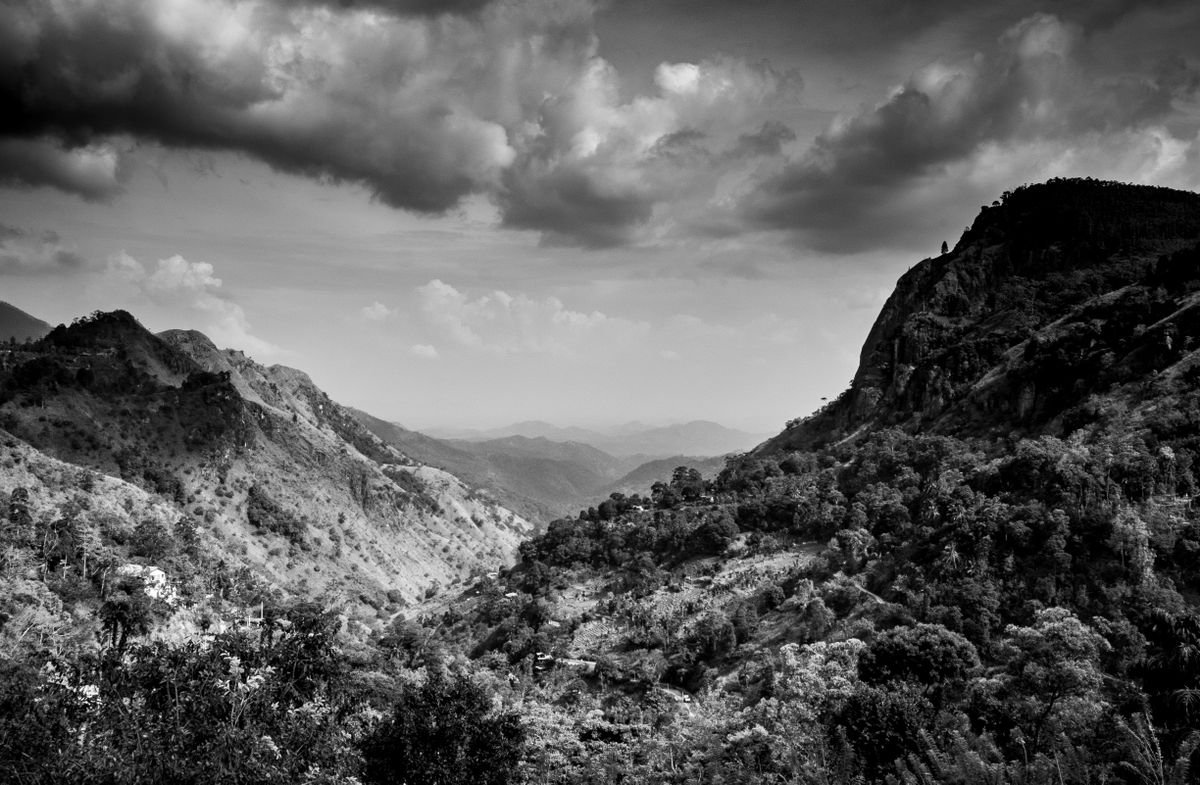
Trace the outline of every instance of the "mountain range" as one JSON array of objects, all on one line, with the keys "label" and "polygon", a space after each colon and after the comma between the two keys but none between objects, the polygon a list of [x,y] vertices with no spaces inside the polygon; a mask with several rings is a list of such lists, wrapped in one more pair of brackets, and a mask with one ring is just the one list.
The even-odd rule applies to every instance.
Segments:
[{"label": "mountain range", "polygon": [[[691,457],[680,454],[658,459],[649,459],[641,453],[619,457],[580,441],[558,441],[545,436],[510,435],[471,439],[438,439],[355,410],[359,422],[386,443],[426,464],[441,467],[488,493],[529,520],[544,523],[596,504],[614,492],[646,494],[654,481],[667,477],[676,466],[700,468],[711,477],[725,464],[722,457]],[[577,429],[553,429],[547,431],[558,437],[574,434]]]},{"label": "mountain range", "polygon": [[531,439],[545,439],[556,442],[576,442],[588,445],[616,457],[640,457],[643,461],[682,455],[710,457],[748,450],[766,439],[769,434],[756,434],[728,428],[712,421],[696,420],[667,426],[649,426],[639,422],[632,422],[604,429],[590,429],[574,427],[561,427],[542,421],[526,421],[495,429],[480,430],[448,428],[430,428],[425,431],[435,437],[459,441],[483,442],[516,437]]}]

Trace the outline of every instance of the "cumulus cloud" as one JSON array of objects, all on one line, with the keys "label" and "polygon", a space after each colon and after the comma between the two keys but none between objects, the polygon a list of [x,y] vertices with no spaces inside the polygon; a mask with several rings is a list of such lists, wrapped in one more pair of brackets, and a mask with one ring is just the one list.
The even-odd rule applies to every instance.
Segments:
[{"label": "cumulus cloud", "polygon": [[597,311],[586,313],[569,309],[557,298],[534,299],[526,295],[496,291],[473,298],[439,279],[417,288],[420,312],[427,325],[455,345],[500,356],[523,355],[555,355],[563,357],[579,357],[592,346],[617,347],[631,345],[650,328],[644,323],[606,315]]},{"label": "cumulus cloud", "polygon": [[1016,150],[1047,143],[1062,142],[1065,149],[1126,147],[1129,134],[1167,133],[1163,126],[1178,102],[1194,95],[1200,83],[1195,67],[1178,58],[1167,58],[1152,75],[1121,76],[1098,73],[1084,48],[1081,28],[1039,12],[1007,30],[991,52],[959,60],[933,63],[914,74],[884,101],[866,112],[838,120],[797,160],[754,190],[743,203],[744,212],[756,225],[790,231],[804,244],[832,252],[853,252],[910,235],[921,236],[921,213],[930,211],[929,189],[938,187],[953,200],[963,193],[946,175],[960,164],[1000,149]]},{"label": "cumulus cloud", "polygon": [[[686,202],[697,193],[712,195],[718,178],[752,157],[778,155],[782,143],[795,137],[788,128],[763,116],[766,107],[800,84],[797,77],[777,73],[766,64],[751,65],[737,60],[721,59],[696,63],[663,63],[655,70],[657,94],[620,102],[618,75],[603,59],[593,57],[568,89],[543,105],[536,123],[528,125],[517,138],[519,152],[516,164],[505,171],[500,201],[505,225],[541,230],[553,242],[602,247],[629,243],[658,207]],[[745,128],[757,122],[762,130],[746,135]]]},{"label": "cumulus cloud", "polygon": [[74,250],[64,245],[58,234],[52,231],[36,233],[0,224],[0,276],[22,275],[27,276],[58,275],[70,275],[83,271],[87,265],[85,260]]},{"label": "cumulus cloud", "polygon": [[382,322],[395,315],[396,311],[375,300],[371,304],[360,309],[360,314],[364,319],[374,322]]},{"label": "cumulus cloud", "polygon": [[418,358],[428,360],[433,360],[438,358],[439,354],[437,350],[433,345],[425,344],[414,344],[410,349],[410,354]]},{"label": "cumulus cloud", "polygon": [[259,356],[279,356],[284,352],[278,347],[252,334],[250,324],[242,307],[228,299],[222,290],[222,283],[211,264],[204,262],[191,262],[179,255],[159,260],[150,268],[127,253],[121,252],[109,258],[105,272],[106,284],[129,290],[162,309],[169,311],[173,318],[181,321],[180,326],[193,326],[203,330],[217,345],[237,348]]}]

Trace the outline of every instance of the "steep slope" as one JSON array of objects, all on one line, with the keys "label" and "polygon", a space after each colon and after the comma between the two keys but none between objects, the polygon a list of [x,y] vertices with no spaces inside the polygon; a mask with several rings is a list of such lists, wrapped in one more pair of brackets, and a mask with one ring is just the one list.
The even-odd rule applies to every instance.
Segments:
[{"label": "steep slope", "polygon": [[453,475],[420,464],[378,441],[300,372],[278,366],[264,368],[237,352],[221,352],[196,332],[151,336],[129,313],[99,314],[53,330],[44,340],[18,353],[0,379],[0,426],[48,456],[136,483],[174,503],[190,519],[197,522],[204,545],[288,594],[327,597],[346,603],[367,621],[375,617],[389,601],[412,601],[430,591],[507,562],[532,527],[521,518],[474,493]]},{"label": "steep slope", "polygon": [[1150,336],[1126,334],[1154,325],[1184,303],[1160,294],[1159,259],[1200,242],[1200,195],[1166,189],[1086,180],[1057,180],[1011,192],[982,211],[951,252],[919,263],[902,276],[864,343],[858,369],[847,392],[812,417],[796,422],[761,448],[759,453],[825,444],[870,427],[893,425],[964,434],[1061,429],[1065,411],[1120,378],[1090,366],[1111,366],[1118,358],[1105,356],[1109,351],[1126,356],[1138,346],[1178,332],[1178,325],[1159,324]]},{"label": "steep slope", "polygon": [[0,342],[14,341],[19,342],[39,339],[45,335],[51,330],[51,326],[8,303],[0,301]]},{"label": "steep slope", "polygon": [[367,429],[386,444],[427,465],[440,467],[486,493],[532,522],[544,523],[565,512],[560,505],[548,499],[531,497],[516,490],[517,485],[485,458],[472,452],[470,442],[458,446],[448,441],[434,438],[375,417],[365,412],[351,409],[353,416]]}]

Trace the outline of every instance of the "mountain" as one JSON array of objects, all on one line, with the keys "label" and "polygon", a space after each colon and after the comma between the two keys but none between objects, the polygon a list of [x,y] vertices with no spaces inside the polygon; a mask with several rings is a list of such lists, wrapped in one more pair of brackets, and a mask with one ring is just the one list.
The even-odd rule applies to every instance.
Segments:
[{"label": "mountain", "polygon": [[601,430],[557,426],[541,421],[527,421],[491,430],[447,429],[430,429],[429,433],[436,437],[464,441],[491,441],[517,436],[533,439],[541,438],[553,441],[583,443],[616,457],[640,457],[645,460],[669,457],[673,455],[716,456],[749,449],[764,440],[766,436],[727,428],[715,422],[698,420],[685,423],[659,427],[650,427],[638,422],[632,422]]},{"label": "mountain", "polygon": [[722,456],[707,458],[698,458],[679,455],[673,457],[653,460],[641,464],[617,480],[604,487],[597,496],[600,499],[607,497],[612,493],[621,493],[628,496],[636,494],[645,496],[649,495],[651,486],[657,482],[669,480],[676,469],[681,466],[697,470],[705,480],[713,480],[726,465],[726,458]]},{"label": "mountain", "polygon": [[[195,528],[200,557],[214,575],[249,574],[260,584],[289,596],[336,598],[349,616],[367,627],[432,591],[508,563],[533,527],[519,516],[480,496],[452,474],[420,463],[379,441],[297,369],[261,366],[239,352],[218,349],[201,333],[175,330],[154,336],[126,312],[100,313],[54,329],[42,340],[11,353],[0,375],[0,427],[19,450],[74,466],[91,478],[106,475],[155,494],[174,511],[157,519],[167,531]],[[25,488],[35,508],[54,515],[56,489]],[[0,475],[0,490],[7,495],[23,485],[11,474]],[[102,504],[92,493],[86,504]]]},{"label": "mountain", "polygon": [[715,422],[697,420],[685,423],[649,429],[612,437],[598,446],[615,454],[626,455],[644,455],[650,457],[668,457],[672,455],[706,456],[718,456],[750,449],[763,440],[764,436],[728,428]]},{"label": "mountain", "polygon": [[[540,769],[564,782],[622,779],[643,782],[689,781],[922,783],[1194,780],[1200,747],[1191,697],[1200,693],[1200,564],[1200,273],[1200,195],[1089,180],[1057,180],[1018,189],[984,209],[951,252],[919,262],[902,277],[866,340],[848,392],[730,464],[711,481],[681,471],[649,501],[612,501],[551,526],[521,547],[522,562],[498,579],[431,603],[456,613],[438,640],[490,663],[502,655],[515,667],[541,668],[545,700],[527,711],[544,734],[533,759],[549,750],[582,749]],[[601,774],[590,761],[626,756]],[[686,760],[673,752],[691,742]]]},{"label": "mountain", "polygon": [[951,252],[915,265],[901,278],[863,344],[859,366],[848,390],[812,417],[792,422],[787,430],[759,448],[759,453],[816,446],[887,425],[961,435],[1059,433],[1066,431],[1089,396],[1160,371],[1192,350],[1194,304],[1190,298],[1191,256],[1200,237],[1200,196],[1188,192],[1087,180],[1054,181],[1022,188],[985,207]]},{"label": "mountain", "polygon": [[[702,421],[653,429],[636,422],[615,428],[626,435],[611,435],[571,428],[560,428],[537,420],[490,431],[436,431],[440,433],[468,434],[471,438],[436,438],[389,423],[362,412],[354,412],[361,423],[384,442],[425,463],[440,466],[490,494],[500,502],[531,520],[544,524],[605,500],[611,493],[645,494],[656,481],[669,479],[677,466],[695,467],[711,479],[725,464],[724,454],[734,451],[730,445],[751,446],[763,438]],[[687,457],[670,449],[676,445],[690,445],[699,449],[692,455],[705,455],[708,450],[719,450],[714,457]],[[514,430],[547,435],[514,435]],[[585,437],[585,441],[561,440],[570,437]]]},{"label": "mountain", "polygon": [[424,463],[441,467],[479,488],[531,521],[543,523],[574,512],[631,467],[634,461],[615,457],[582,443],[552,441],[543,437],[510,436],[485,440],[437,439],[356,411],[354,415],[362,425],[387,444]]},{"label": "mountain", "polygon": [[5,302],[0,301],[0,341],[14,340],[20,342],[39,339],[50,332],[52,326]]},{"label": "mountain", "polygon": [[540,420],[529,420],[491,429],[436,428],[429,429],[429,433],[435,437],[460,440],[483,441],[502,439],[516,436],[533,439],[541,438],[558,442],[582,442],[587,443],[596,438],[603,438],[603,434],[598,431],[575,427],[562,427]]}]

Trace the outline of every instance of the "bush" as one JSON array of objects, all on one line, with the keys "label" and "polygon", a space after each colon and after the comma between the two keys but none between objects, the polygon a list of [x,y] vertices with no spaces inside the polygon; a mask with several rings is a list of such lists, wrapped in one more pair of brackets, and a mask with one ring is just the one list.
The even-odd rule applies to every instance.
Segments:
[{"label": "bush", "polygon": [[280,506],[256,484],[249,489],[247,497],[247,520],[254,527],[282,535],[290,542],[297,545],[303,544],[306,527],[304,523]]},{"label": "bush", "polygon": [[390,717],[364,743],[365,781],[369,783],[405,782],[414,785],[505,785],[516,780],[525,735],[516,713],[493,712],[491,699],[487,692],[465,675],[448,676],[435,669],[423,683],[403,689]]}]

